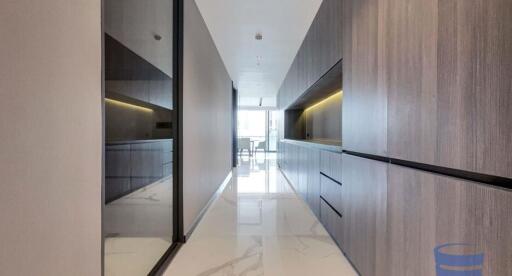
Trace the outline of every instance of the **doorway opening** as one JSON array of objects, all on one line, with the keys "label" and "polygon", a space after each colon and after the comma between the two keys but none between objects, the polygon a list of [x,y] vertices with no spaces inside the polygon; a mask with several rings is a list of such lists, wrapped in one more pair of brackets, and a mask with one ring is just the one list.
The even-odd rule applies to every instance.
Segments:
[{"label": "doorway opening", "polygon": [[247,155],[252,156],[259,153],[276,152],[277,148],[278,132],[277,126],[278,122],[278,111],[272,110],[257,110],[239,109],[237,115],[237,155]]}]

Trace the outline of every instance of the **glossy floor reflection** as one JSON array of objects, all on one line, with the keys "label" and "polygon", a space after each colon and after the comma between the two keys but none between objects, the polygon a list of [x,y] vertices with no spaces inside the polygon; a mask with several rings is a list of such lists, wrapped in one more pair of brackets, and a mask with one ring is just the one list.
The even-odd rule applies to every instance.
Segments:
[{"label": "glossy floor reflection", "polygon": [[104,247],[105,253],[105,276],[132,276],[147,275],[170,246],[172,239],[172,177],[167,177],[108,204],[104,208],[104,219],[105,243]]},{"label": "glossy floor reflection", "polygon": [[276,166],[275,154],[259,154],[253,158],[243,157],[239,167],[233,174],[233,178],[220,197],[210,208],[188,242],[182,247],[166,272],[165,276],[210,275],[326,275],[357,275],[346,259],[306,204],[294,192]]}]

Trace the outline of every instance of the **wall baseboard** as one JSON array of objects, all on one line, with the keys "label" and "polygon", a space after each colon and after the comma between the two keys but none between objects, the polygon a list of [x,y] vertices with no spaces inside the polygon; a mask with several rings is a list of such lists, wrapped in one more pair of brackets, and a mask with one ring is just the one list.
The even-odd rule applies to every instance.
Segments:
[{"label": "wall baseboard", "polygon": [[211,206],[219,197],[222,193],[227,185],[231,180],[233,175],[233,171],[231,170],[223,181],[222,183],[199,214],[194,221],[189,231],[185,234],[183,242],[186,242],[190,237],[200,222]]}]

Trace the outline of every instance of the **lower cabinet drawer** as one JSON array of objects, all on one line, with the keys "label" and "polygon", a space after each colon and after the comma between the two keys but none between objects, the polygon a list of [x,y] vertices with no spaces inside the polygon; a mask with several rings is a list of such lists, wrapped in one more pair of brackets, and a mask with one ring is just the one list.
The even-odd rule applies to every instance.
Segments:
[{"label": "lower cabinet drawer", "polygon": [[121,197],[131,192],[131,186],[130,177],[126,177],[122,178],[118,177],[106,177],[105,180],[105,199],[106,203],[108,203]]},{"label": "lower cabinet drawer", "polygon": [[342,155],[341,153],[322,150],[320,156],[320,171],[326,175],[337,181],[342,182]]},{"label": "lower cabinet drawer", "polygon": [[339,246],[341,246],[342,234],[342,218],[341,214],[336,211],[330,206],[326,202],[325,200],[321,198],[320,203],[320,219],[322,223],[326,229]]},{"label": "lower cabinet drawer", "polygon": [[163,166],[163,175],[164,177],[168,177],[168,176],[172,175],[173,165],[172,161],[171,163],[165,164]]},{"label": "lower cabinet drawer", "polygon": [[320,193],[321,197],[325,200],[337,211],[341,213],[342,209],[341,210],[342,203],[341,205],[342,197],[342,184],[328,177],[321,173],[320,176]]}]

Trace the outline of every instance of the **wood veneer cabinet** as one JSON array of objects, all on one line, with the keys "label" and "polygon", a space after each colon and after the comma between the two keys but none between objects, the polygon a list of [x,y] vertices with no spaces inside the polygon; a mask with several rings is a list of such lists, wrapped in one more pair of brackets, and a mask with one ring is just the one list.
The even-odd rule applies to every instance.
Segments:
[{"label": "wood veneer cabinet", "polygon": [[391,157],[498,176],[512,177],[512,89],[510,81],[512,77],[512,2],[505,0],[471,1],[437,0],[386,0],[385,10],[387,21],[384,27],[385,38],[384,42],[385,70],[388,94],[388,138],[389,153]]},{"label": "wood veneer cabinet", "polygon": [[387,156],[387,92],[383,84],[380,41],[383,35],[379,26],[381,1],[375,0],[343,0],[343,27],[344,31],[343,48],[343,99],[342,134],[343,148],[346,150],[383,156]]},{"label": "wood veneer cabinet", "polygon": [[338,182],[342,182],[342,157],[340,152],[325,151],[325,150],[320,152],[320,172],[333,179]]},{"label": "wood veneer cabinet", "polygon": [[308,203],[314,214],[318,217],[320,217],[320,170],[319,166],[320,160],[320,150],[312,148],[308,148],[308,174],[307,199]]},{"label": "wood veneer cabinet", "polygon": [[[328,152],[332,155],[326,155],[330,157],[332,156],[329,160],[339,159],[340,160],[329,164],[325,163],[324,166],[330,166],[325,170],[329,175],[333,171],[335,167],[339,166],[337,174],[341,177],[341,153],[331,152],[307,144],[301,145],[288,142],[280,142],[281,153],[279,159],[280,167],[294,189],[308,204],[315,215],[320,219],[321,172],[321,155]],[[333,200],[330,204],[335,204]],[[340,196],[338,203],[341,198]],[[330,175],[329,177],[334,177]]]},{"label": "wood veneer cabinet", "polygon": [[390,164],[389,173],[387,207],[387,251],[381,256],[387,256],[387,272],[383,275],[435,275],[434,247],[447,243],[464,243],[475,244],[478,252],[484,253],[484,261],[482,275],[512,275],[512,235],[510,231],[512,227],[512,192],[487,186],[481,184],[398,166]]},{"label": "wood veneer cabinet", "polygon": [[317,14],[296,56],[278,93],[278,103],[280,108],[284,109],[292,103],[334,66],[338,61],[342,59],[342,1],[338,0],[324,0],[321,5]]},{"label": "wood veneer cabinet", "polygon": [[172,175],[172,161],[173,142],[170,140],[161,140],[131,141],[107,143],[105,147],[105,201],[108,203],[119,198],[166,177]]},{"label": "wood veneer cabinet", "polygon": [[475,1],[447,0],[345,0],[343,10],[343,76],[344,94],[343,117],[343,138],[345,150],[384,156],[492,175],[512,177],[512,121],[512,88],[510,81],[512,74],[512,2],[504,0]]},{"label": "wood veneer cabinet", "polygon": [[[386,246],[386,216],[387,194],[387,180],[388,164],[383,162],[342,154],[342,161],[343,169],[342,182],[341,203],[343,215],[341,227],[342,229],[341,248],[357,269],[361,274],[366,276],[377,275],[395,275],[383,273],[386,268],[386,257],[388,253]],[[420,274],[409,274],[412,275],[422,275]]]}]

